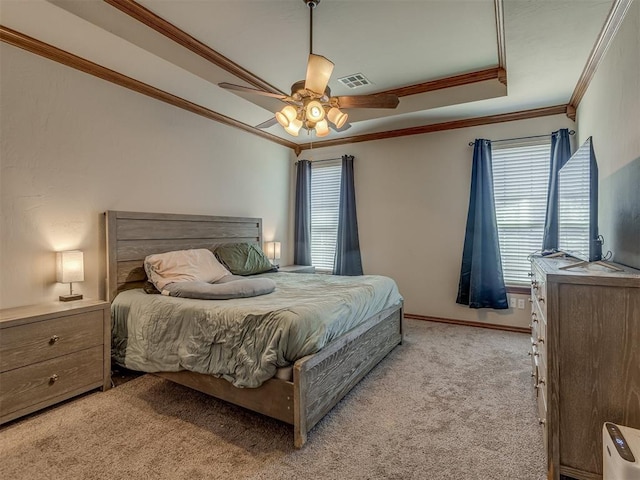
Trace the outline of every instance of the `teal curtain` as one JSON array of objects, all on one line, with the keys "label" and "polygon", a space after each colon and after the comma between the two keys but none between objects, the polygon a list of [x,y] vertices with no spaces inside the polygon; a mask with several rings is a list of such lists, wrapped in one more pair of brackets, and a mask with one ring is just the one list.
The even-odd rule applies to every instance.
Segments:
[{"label": "teal curtain", "polygon": [[551,138],[550,172],[548,185],[547,202],[542,250],[556,250],[558,246],[558,172],[564,166],[571,156],[571,151],[569,133],[569,129],[561,129],[552,133]]},{"label": "teal curtain", "polygon": [[297,162],[296,187],[295,219],[294,224],[294,264],[299,265],[311,265],[311,162],[308,160],[301,160]]},{"label": "teal curtain", "polygon": [[474,147],[470,197],[458,294],[456,302],[474,308],[508,309],[508,305],[500,254],[493,187],[491,144],[490,140],[476,139]]},{"label": "teal curtain", "polygon": [[345,155],[342,158],[342,167],[340,193],[339,218],[334,266],[334,275],[362,275],[363,273],[359,243],[354,180],[353,156]]}]

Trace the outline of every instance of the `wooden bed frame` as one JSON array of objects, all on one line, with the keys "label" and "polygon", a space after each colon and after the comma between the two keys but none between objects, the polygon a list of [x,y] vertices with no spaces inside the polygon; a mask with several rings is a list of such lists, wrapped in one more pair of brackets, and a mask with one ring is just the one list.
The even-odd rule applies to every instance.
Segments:
[{"label": "wooden bed frame", "polygon": [[[258,388],[237,388],[224,379],[188,371],[155,373],[164,378],[293,425],[294,429],[294,446],[299,449],[305,444],[308,432],[377,364],[397,345],[402,342],[403,309],[401,304],[377,313],[355,328],[333,341],[318,352],[296,361],[293,368],[293,382],[272,378]],[[106,216],[107,250],[107,297],[110,302],[121,291],[142,286],[146,279],[142,261],[147,255],[175,250],[194,248],[207,248],[212,250],[221,244],[247,242],[262,246],[262,219],[255,218],[107,211]]]}]

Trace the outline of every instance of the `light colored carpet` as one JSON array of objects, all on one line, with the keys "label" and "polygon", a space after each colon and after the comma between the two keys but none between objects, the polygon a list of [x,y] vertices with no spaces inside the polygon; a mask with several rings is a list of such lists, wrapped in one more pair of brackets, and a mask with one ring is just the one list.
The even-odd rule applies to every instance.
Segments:
[{"label": "light colored carpet", "polygon": [[292,427],[147,374],[108,391],[94,393],[0,428],[0,478],[7,479],[353,479],[488,479],[540,480],[545,478],[541,431],[537,421],[526,352],[529,340],[527,335],[474,328],[406,320],[406,339],[375,369],[311,432],[307,446],[298,452],[292,448]]}]

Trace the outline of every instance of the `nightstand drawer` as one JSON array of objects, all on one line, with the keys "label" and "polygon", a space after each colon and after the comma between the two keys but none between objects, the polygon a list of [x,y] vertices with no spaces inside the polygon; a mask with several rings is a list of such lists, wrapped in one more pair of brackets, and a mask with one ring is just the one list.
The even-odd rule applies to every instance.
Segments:
[{"label": "nightstand drawer", "polygon": [[63,399],[65,395],[72,396],[91,387],[101,387],[103,380],[103,347],[99,345],[85,350],[6,372],[0,374],[0,382],[2,389],[0,396],[0,421],[7,421],[12,413],[20,411],[30,407],[32,411]]},{"label": "nightstand drawer", "polygon": [[3,329],[0,338],[0,371],[7,371],[81,350],[104,343],[103,310],[89,312],[41,321]]}]

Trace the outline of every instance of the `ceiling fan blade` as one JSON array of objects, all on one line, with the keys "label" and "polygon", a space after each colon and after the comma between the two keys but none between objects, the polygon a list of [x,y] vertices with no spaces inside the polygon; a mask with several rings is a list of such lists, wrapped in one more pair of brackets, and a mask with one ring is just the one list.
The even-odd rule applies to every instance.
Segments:
[{"label": "ceiling fan blade", "polygon": [[310,90],[318,94],[324,94],[334,67],[334,63],[323,56],[312,54],[310,54],[309,57],[305,82],[305,89]]},{"label": "ceiling fan blade", "polygon": [[232,84],[225,82],[223,82],[218,84],[219,87],[230,90],[234,90],[242,92],[250,93],[277,98],[283,100],[287,98],[287,96],[264,91],[248,87],[237,85]]},{"label": "ceiling fan blade", "polygon": [[349,129],[352,125],[349,123],[345,123],[341,128],[337,128],[333,123],[329,122],[329,127],[333,130],[340,133],[341,132],[343,132]]},{"label": "ceiling fan blade", "polygon": [[268,128],[278,123],[276,118],[275,117],[271,117],[271,118],[255,126],[255,128],[264,129]]},{"label": "ceiling fan blade", "polygon": [[350,96],[341,96],[337,97],[340,108],[395,108],[399,105],[399,100],[397,96],[392,94],[371,94],[373,95]]}]

